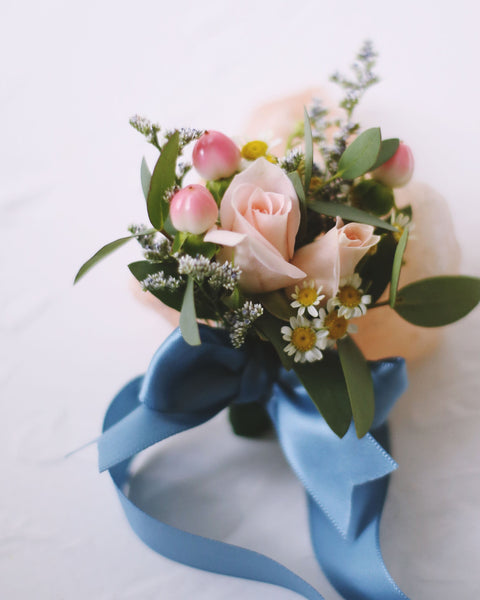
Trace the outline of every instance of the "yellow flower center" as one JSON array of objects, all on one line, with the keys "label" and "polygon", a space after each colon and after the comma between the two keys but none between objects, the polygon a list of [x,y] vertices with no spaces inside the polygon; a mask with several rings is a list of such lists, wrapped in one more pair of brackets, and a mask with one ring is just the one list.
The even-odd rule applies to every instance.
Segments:
[{"label": "yellow flower center", "polygon": [[393,236],[396,242],[398,243],[400,240],[401,236],[402,236],[404,231],[404,227],[400,226],[397,223],[395,226],[397,230],[398,231],[393,232]]},{"label": "yellow flower center", "polygon": [[242,147],[241,152],[242,157],[248,160],[255,160],[266,155],[268,149],[268,145],[264,142],[259,140],[255,140],[247,143]]},{"label": "yellow flower center", "polygon": [[324,323],[324,327],[330,332],[328,337],[335,340],[343,338],[347,332],[348,322],[344,317],[339,317],[336,311],[328,314],[325,318]]},{"label": "yellow flower center", "polygon": [[266,160],[270,162],[270,163],[277,164],[278,162],[278,158],[275,156],[270,154],[266,154],[268,155],[265,155]]},{"label": "yellow flower center", "polygon": [[298,327],[293,330],[291,339],[291,343],[295,346],[296,349],[302,352],[306,352],[313,349],[315,347],[316,339],[316,335],[312,328],[308,327]]},{"label": "yellow flower center", "polygon": [[314,288],[306,287],[308,288],[303,288],[298,292],[297,296],[297,300],[301,305],[306,306],[310,306],[314,304],[317,299],[317,293]]},{"label": "yellow flower center", "polygon": [[338,297],[342,305],[349,308],[353,308],[359,306],[361,302],[362,295],[357,289],[350,285],[345,285],[340,288],[338,295]]}]

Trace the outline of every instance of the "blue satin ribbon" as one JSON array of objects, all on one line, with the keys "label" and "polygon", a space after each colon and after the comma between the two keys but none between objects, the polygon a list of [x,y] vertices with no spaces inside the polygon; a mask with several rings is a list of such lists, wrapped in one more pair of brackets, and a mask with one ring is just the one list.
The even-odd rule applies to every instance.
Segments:
[{"label": "blue satin ribbon", "polygon": [[100,471],[109,470],[128,520],[136,533],[150,548],[170,559],[204,570],[269,583],[289,589],[310,600],[322,600],[321,594],[289,569],[260,553],[186,532],[155,519],[141,510],[122,492],[129,478],[129,465],[134,455],[157,442],[206,422],[233,402],[261,402],[265,404],[277,432],[279,442],[290,465],[306,489],[312,542],[318,562],[332,584],[346,600],[408,600],[389,575],[382,558],[379,542],[379,525],[388,483],[388,474],[398,467],[385,449],[388,445],[386,419],[395,402],[408,386],[404,359],[396,358],[371,363],[377,411],[371,433],[359,440],[352,425],[342,440],[330,430],[294,373],[285,371],[257,342],[241,350],[232,348],[224,331],[200,326],[202,345],[193,347],[185,343],[178,329],[174,331],[156,353],[145,376],[134,379],[121,390],[109,407],[104,422],[103,433],[98,442]]}]

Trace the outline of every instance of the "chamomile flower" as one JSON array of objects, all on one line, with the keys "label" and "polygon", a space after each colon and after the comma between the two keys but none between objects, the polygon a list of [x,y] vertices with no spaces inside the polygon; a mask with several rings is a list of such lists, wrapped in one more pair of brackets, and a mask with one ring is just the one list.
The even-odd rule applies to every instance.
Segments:
[{"label": "chamomile flower", "polygon": [[279,145],[281,141],[280,139],[272,140],[270,135],[260,136],[260,139],[252,140],[238,140],[245,169],[250,162],[262,157],[274,164],[278,163],[278,158],[271,153],[272,148]]},{"label": "chamomile flower", "polygon": [[326,347],[333,348],[338,340],[344,338],[349,333],[357,333],[357,327],[344,316],[339,315],[336,309],[327,312],[324,308],[319,309],[319,318],[316,319],[317,323],[325,332]]},{"label": "chamomile flower", "polygon": [[284,340],[289,342],[284,351],[290,356],[294,355],[294,361],[303,363],[317,361],[323,358],[322,350],[326,348],[326,339],[328,331],[319,329],[320,324],[317,319],[311,321],[302,316],[290,317],[290,326],[285,326],[280,329]]},{"label": "chamomile flower", "polygon": [[329,313],[338,307],[338,316],[348,319],[365,315],[367,310],[367,306],[372,300],[370,295],[365,295],[360,287],[362,282],[358,272],[341,280],[338,291],[336,296],[330,299],[327,303],[327,309]]},{"label": "chamomile flower", "polygon": [[294,300],[291,304],[292,307],[298,309],[298,315],[303,316],[306,310],[312,317],[318,317],[318,309],[316,308],[325,296],[324,294],[321,294],[322,286],[316,287],[314,281],[307,281],[305,280],[301,288],[297,285],[295,288],[295,292],[290,295]]},{"label": "chamomile flower", "polygon": [[[408,228],[409,234],[414,230],[414,226],[409,215],[401,212],[397,212],[394,210],[391,216],[391,223],[397,230],[393,235],[398,244],[401,236],[406,228]],[[412,237],[410,234],[410,240]]]}]

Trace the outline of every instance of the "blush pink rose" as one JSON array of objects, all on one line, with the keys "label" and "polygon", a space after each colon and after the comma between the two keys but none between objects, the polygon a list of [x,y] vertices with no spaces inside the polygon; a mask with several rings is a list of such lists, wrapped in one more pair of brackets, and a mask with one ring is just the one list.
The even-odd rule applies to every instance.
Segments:
[{"label": "blush pink rose", "polygon": [[323,286],[322,293],[324,293],[327,299],[335,296],[338,290],[340,279],[352,275],[358,263],[371,247],[378,243],[380,236],[373,234],[374,228],[369,225],[357,223],[351,223],[344,225],[342,219],[337,217],[336,225],[326,233],[319,236],[311,243],[300,248],[295,254],[292,261],[294,265],[306,272],[308,278],[313,279],[316,286]]},{"label": "blush pink rose", "polygon": [[234,177],[221,202],[220,211],[221,228],[208,231],[204,239],[233,249],[233,261],[242,271],[240,285],[243,290],[250,293],[261,293],[280,289],[299,282],[307,276],[300,268],[290,263],[294,253],[295,240],[300,222],[300,211],[299,202],[292,183],[282,169],[263,158],[259,158],[244,171]]}]

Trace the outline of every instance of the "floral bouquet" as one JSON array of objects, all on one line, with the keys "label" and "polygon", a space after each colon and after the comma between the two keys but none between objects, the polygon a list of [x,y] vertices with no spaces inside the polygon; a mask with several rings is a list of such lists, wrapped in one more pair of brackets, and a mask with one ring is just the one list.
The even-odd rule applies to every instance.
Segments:
[{"label": "floral bouquet", "polygon": [[[352,114],[364,92],[378,80],[373,72],[375,56],[370,44],[365,44],[353,66],[353,77],[333,76],[345,93],[340,106],[342,116],[332,119],[319,101],[314,102],[288,140],[286,154],[278,157],[274,143],[266,139],[247,139],[239,143],[217,131],[185,129],[165,130],[138,115],[130,123],[160,152],[152,173],[143,159],[141,177],[150,226],[132,225],[129,235],[106,245],[79,269],[76,281],[108,253],[135,238],[143,250],[143,259],[128,266],[144,290],[180,313],[180,326],[159,349],[146,374],[125,386],[110,405],[99,444],[101,470],[109,469],[130,522],[140,537],[153,549],[173,559],[202,569],[269,582],[292,589],[307,598],[321,598],[320,594],[288,569],[252,551],[182,532],[143,513],[122,491],[131,458],[145,447],[200,424],[227,407],[234,432],[247,436],[259,436],[273,425],[287,459],[307,490],[314,551],[329,580],[347,600],[406,598],[387,573],[379,550],[378,529],[389,474],[397,466],[389,455],[386,417],[407,383],[404,361],[400,357],[368,362],[355,341],[356,323],[380,306],[388,306],[405,320],[420,327],[441,327],[466,315],[480,301],[480,280],[469,276],[437,276],[398,286],[409,236],[423,235],[414,228],[415,215],[411,205],[397,205],[395,189],[406,185],[412,177],[414,163],[411,149],[397,139],[382,139],[380,128],[361,129]],[[191,168],[200,176],[190,184]],[[191,161],[184,158],[192,145]],[[379,300],[387,289],[388,300]]]}]

